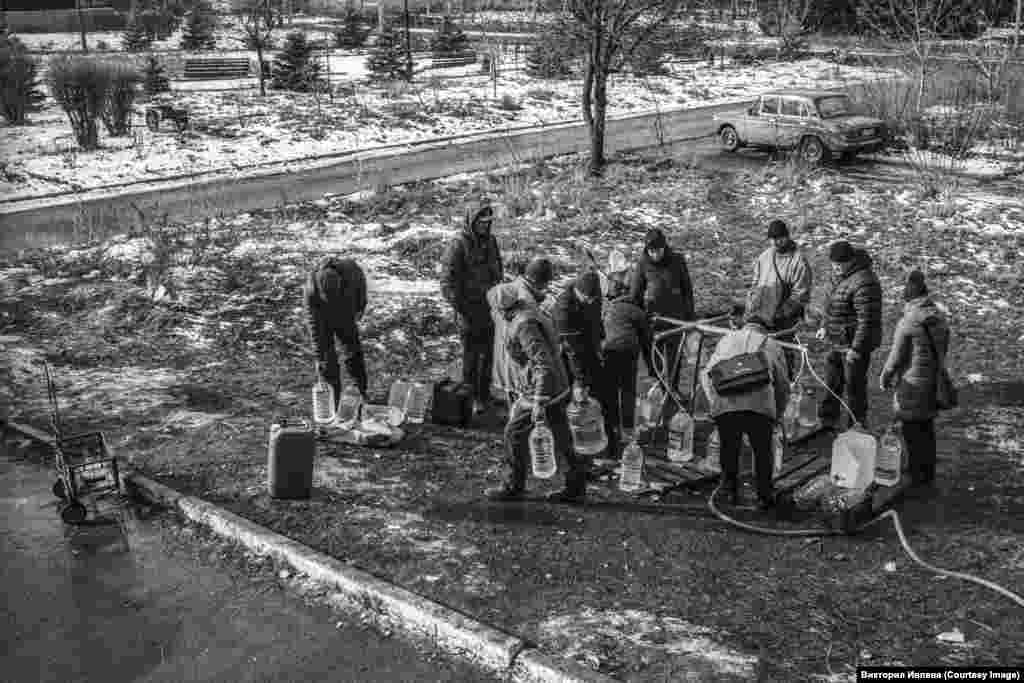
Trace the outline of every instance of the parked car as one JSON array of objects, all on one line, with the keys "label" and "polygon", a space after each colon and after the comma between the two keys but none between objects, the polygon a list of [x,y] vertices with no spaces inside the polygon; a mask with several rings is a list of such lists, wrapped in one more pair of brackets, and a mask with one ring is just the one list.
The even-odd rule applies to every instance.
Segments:
[{"label": "parked car", "polygon": [[885,146],[888,135],[886,124],[883,120],[854,113],[854,105],[847,94],[830,91],[806,90],[776,90],[763,94],[749,109],[715,115],[716,128],[722,147],[728,151],[734,151],[742,147],[773,150],[778,149],[797,150],[801,158],[810,163],[818,163],[837,155],[849,160],[858,154],[877,151]]}]

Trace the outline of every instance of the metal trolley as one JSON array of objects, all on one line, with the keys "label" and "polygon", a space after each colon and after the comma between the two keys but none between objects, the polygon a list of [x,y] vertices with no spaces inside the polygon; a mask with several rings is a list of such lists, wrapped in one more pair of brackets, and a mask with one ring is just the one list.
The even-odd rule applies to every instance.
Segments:
[{"label": "metal trolley", "polygon": [[120,495],[121,485],[116,458],[110,452],[102,432],[88,432],[67,436],[63,432],[54,382],[49,364],[44,361],[40,361],[44,371],[51,410],[51,417],[54,433],[55,467],[57,479],[53,486],[53,492],[62,502],[59,509],[62,520],[68,524],[83,524],[88,516],[88,510],[82,501],[109,495]]}]

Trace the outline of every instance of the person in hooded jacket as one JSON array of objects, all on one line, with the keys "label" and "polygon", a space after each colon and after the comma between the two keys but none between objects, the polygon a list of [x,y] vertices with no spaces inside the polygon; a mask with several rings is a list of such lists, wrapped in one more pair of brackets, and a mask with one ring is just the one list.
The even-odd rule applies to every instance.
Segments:
[{"label": "person in hooded jacket", "polygon": [[639,358],[643,356],[649,374],[653,374],[650,325],[644,312],[630,297],[623,273],[609,276],[608,300],[604,306],[603,318],[604,332],[604,366],[608,391],[607,409],[605,413],[605,425],[609,440],[610,458],[619,459],[623,448],[623,433],[634,429],[637,375]]},{"label": "person in hooded jacket", "polygon": [[754,264],[752,284],[748,300],[755,290],[760,289],[769,296],[774,313],[769,321],[770,331],[775,332],[789,329],[799,324],[810,301],[813,277],[811,268],[807,258],[791,237],[789,229],[784,221],[776,219],[769,223],[767,235],[772,244],[760,254]]},{"label": "person in hooded jacket", "polygon": [[826,358],[826,383],[830,391],[819,407],[819,415],[824,426],[836,426],[840,417],[840,402],[833,394],[842,397],[845,391],[847,403],[857,423],[866,428],[868,407],[867,378],[872,352],[880,346],[882,335],[882,291],[880,283],[872,268],[872,258],[862,249],[856,249],[848,241],[842,240],[832,244],[829,253],[833,274],[831,289],[826,302],[824,324],[817,332],[817,339],[826,339],[832,347]]},{"label": "person in hooded jacket", "polygon": [[570,286],[564,288],[555,301],[551,311],[563,356],[574,388],[584,389],[584,395],[591,394],[599,401],[606,416],[608,412],[603,367],[601,344],[604,333],[602,321],[602,297],[599,276],[592,270],[587,270],[578,275]]},{"label": "person in hooded jacket", "polygon": [[556,455],[561,454],[567,463],[564,488],[548,497],[551,501],[579,503],[585,497],[587,464],[585,458],[574,453],[566,412],[571,390],[568,374],[559,351],[558,337],[553,320],[540,306],[553,277],[553,269],[548,259],[536,258],[527,265],[523,275],[512,282],[497,285],[489,291],[487,297],[492,309],[503,321],[503,343],[499,349],[503,356],[495,364],[508,375],[503,381],[509,392],[510,410],[504,434],[504,480],[501,485],[487,489],[484,494],[494,501],[512,501],[521,499],[524,495],[529,461],[529,435],[535,423],[543,418],[554,434]]},{"label": "person in hooded jacket", "polygon": [[326,257],[309,273],[303,288],[303,297],[317,357],[317,371],[321,378],[333,388],[336,406],[341,396],[341,375],[335,337],[345,351],[345,367],[349,377],[366,400],[368,380],[358,326],[367,306],[367,291],[365,275],[354,259]]},{"label": "person in hooded jacket", "polygon": [[880,376],[881,388],[894,390],[894,417],[900,420],[907,450],[907,467],[913,482],[917,484],[929,484],[935,479],[936,461],[936,441],[934,419],[938,412],[937,401],[937,385],[939,373],[949,349],[950,331],[944,314],[929,295],[923,273],[915,270],[908,276],[903,295],[905,303],[903,315],[896,327],[890,353]]},{"label": "person in hooded jacket", "polygon": [[[670,247],[664,234],[660,229],[654,228],[647,232],[644,242],[644,250],[634,272],[630,287],[630,296],[637,305],[643,307],[648,317],[663,316],[686,321],[695,320],[692,283],[684,257]],[[665,344],[663,348],[666,364],[665,371],[675,370],[666,380],[673,386],[677,383],[679,371],[676,361],[678,339]],[[652,326],[652,334],[671,328],[671,324],[654,322]]]},{"label": "person in hooded jacket", "polygon": [[494,327],[486,297],[488,290],[502,280],[503,266],[498,244],[491,232],[493,209],[488,203],[481,203],[468,207],[462,232],[450,242],[443,257],[440,285],[443,297],[451,304],[457,315],[462,347],[462,382],[473,389],[475,413],[483,412],[491,400],[491,386],[494,340]]}]

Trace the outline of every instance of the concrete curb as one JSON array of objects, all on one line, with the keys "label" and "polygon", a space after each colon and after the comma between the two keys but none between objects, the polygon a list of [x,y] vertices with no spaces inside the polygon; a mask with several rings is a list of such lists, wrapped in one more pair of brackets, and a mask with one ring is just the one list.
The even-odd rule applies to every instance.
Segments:
[{"label": "concrete curb", "polygon": [[616,680],[577,664],[541,653],[526,641],[348,565],[206,501],[186,495],[135,472],[127,471],[121,474],[125,489],[151,502],[179,510],[188,520],[205,525],[221,536],[239,543],[256,552],[272,556],[315,580],[336,588],[345,596],[356,601],[370,601],[388,616],[397,620],[408,629],[430,636],[444,649],[459,656],[471,659],[493,670],[513,673],[514,680],[541,683],[612,683]]}]

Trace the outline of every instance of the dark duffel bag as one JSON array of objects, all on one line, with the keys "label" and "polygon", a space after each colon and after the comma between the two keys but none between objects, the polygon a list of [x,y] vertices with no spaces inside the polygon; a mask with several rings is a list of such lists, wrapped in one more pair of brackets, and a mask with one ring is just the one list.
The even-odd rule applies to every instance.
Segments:
[{"label": "dark duffel bag", "polygon": [[471,422],[473,402],[471,387],[446,377],[445,379],[434,385],[432,412],[432,421],[436,424],[455,426],[466,426]]}]

